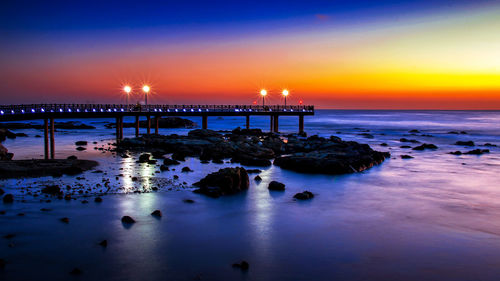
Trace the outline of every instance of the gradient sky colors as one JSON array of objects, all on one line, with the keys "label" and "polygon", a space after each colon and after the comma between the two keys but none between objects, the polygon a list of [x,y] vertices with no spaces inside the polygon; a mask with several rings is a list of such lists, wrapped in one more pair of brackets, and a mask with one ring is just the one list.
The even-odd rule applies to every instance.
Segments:
[{"label": "gradient sky colors", "polygon": [[[276,1],[272,3],[208,1],[149,2],[139,1],[107,1],[103,3],[88,1],[8,1],[0,11],[0,94],[4,103],[67,102],[123,102],[122,86],[129,82],[138,92],[142,83],[151,83],[153,93],[149,103],[236,103],[249,104],[257,100],[260,88],[267,88],[270,103],[281,103],[280,91],[284,88],[290,89],[289,104],[296,104],[299,100],[325,108],[442,109],[500,109],[500,1]],[[139,94],[130,100],[140,99]]]}]

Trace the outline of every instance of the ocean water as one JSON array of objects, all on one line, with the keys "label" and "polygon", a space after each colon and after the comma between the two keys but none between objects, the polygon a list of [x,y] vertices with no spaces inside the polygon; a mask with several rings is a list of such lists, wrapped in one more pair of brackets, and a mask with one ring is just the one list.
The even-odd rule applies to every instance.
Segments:
[{"label": "ocean water", "polygon": [[[101,174],[86,172],[79,182],[93,187],[109,178],[110,194],[103,196],[103,202],[82,204],[83,197],[73,201],[53,200],[49,203],[41,203],[40,198],[23,194],[23,187],[55,182],[63,186],[75,184],[75,177],[2,180],[0,185],[6,192],[15,194],[17,201],[11,205],[0,205],[7,213],[0,216],[0,235],[15,234],[14,238],[0,240],[0,257],[7,261],[6,269],[0,270],[0,280],[68,280],[70,271],[76,266],[84,272],[77,280],[498,280],[500,271],[500,147],[483,147],[486,142],[500,145],[500,111],[348,111],[318,110],[315,116],[305,117],[305,128],[308,135],[335,136],[368,144],[377,150],[391,152],[391,157],[382,164],[361,173],[339,176],[299,174],[272,166],[261,171],[262,183],[252,181],[249,191],[232,196],[215,199],[192,193],[190,185],[209,173],[233,164],[200,164],[199,159],[189,158],[174,171],[160,172],[158,166],[135,163],[136,158],[122,158],[93,147],[106,147],[114,141],[114,130],[104,129],[105,119],[82,120],[98,128],[94,130],[65,130],[56,132],[56,157],[76,156],[99,161]],[[39,158],[43,152],[43,139],[34,137],[40,130],[13,130],[26,133],[30,137],[7,140],[3,143],[18,159]],[[228,130],[244,125],[245,118],[209,118],[209,129]],[[415,139],[423,143],[432,143],[438,146],[438,150],[416,151],[399,147],[418,144],[400,143],[399,138]],[[281,117],[280,130],[285,133],[297,132],[297,117]],[[447,153],[458,150],[464,152],[475,148],[490,149],[489,154],[455,156]],[[306,202],[297,202],[291,197],[304,189],[315,193],[315,198]],[[286,192],[269,192],[266,185],[274,179],[286,184]],[[251,117],[251,126],[269,130],[269,118]],[[242,260],[249,261],[250,269],[245,272],[232,268],[231,264]],[[119,220],[124,215],[130,215],[138,222],[126,229]],[[162,134],[186,134],[188,129],[159,129]],[[80,152],[75,150],[77,140],[89,141],[88,150]],[[164,187],[159,192],[133,193],[134,190],[148,190],[157,185]],[[453,144],[458,141],[475,141],[476,147],[464,147]],[[158,220],[149,214],[156,209],[162,210],[163,217]],[[96,244],[103,239],[108,239],[108,247],[104,249]],[[125,137],[134,135],[134,128],[125,128]],[[188,166],[195,172],[179,173],[183,166]],[[70,218],[70,224],[60,223],[61,216]],[[413,159],[401,160],[401,154],[413,155]],[[194,199],[195,204],[185,204],[182,199]],[[468,134],[450,134],[449,131],[466,131]],[[41,212],[40,208],[51,208],[51,212]],[[131,180],[132,175],[140,178],[136,183]],[[415,134],[408,133],[412,129],[420,130]],[[371,134],[374,138],[367,138],[363,133]],[[125,177],[114,178],[121,172]]]}]

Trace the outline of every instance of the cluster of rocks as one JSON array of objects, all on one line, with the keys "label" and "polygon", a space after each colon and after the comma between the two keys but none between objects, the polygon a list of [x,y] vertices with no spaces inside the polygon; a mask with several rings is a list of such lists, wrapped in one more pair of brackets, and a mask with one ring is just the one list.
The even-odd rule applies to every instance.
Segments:
[{"label": "cluster of rocks", "polygon": [[[7,129],[0,128],[0,142],[2,142],[9,138],[11,139],[16,138],[16,134],[15,134]],[[7,148],[5,147],[0,143],[0,160],[11,160],[13,157],[13,153],[9,153]]]},{"label": "cluster of rocks", "polygon": [[93,168],[98,165],[98,162],[90,160],[81,160],[71,158],[73,159],[60,159],[44,160],[40,159],[26,160],[20,160],[0,161],[0,178],[34,177],[51,176],[62,176],[63,174],[70,175],[76,175]]},{"label": "cluster of rocks", "polygon": [[457,155],[481,155],[487,153],[491,152],[490,151],[489,149],[476,149],[465,152],[457,151],[451,152],[448,154]]},{"label": "cluster of rocks", "polygon": [[142,150],[161,150],[164,154],[172,152],[172,159],[176,161],[183,161],[187,156],[198,157],[202,161],[212,161],[220,164],[223,159],[230,158],[231,162],[252,166],[268,166],[272,164],[271,160],[275,159],[274,164],[283,168],[300,172],[313,173],[338,174],[350,173],[362,171],[384,161],[391,154],[372,150],[368,145],[350,141],[343,141],[337,137],[326,138],[315,136],[307,138],[294,135],[289,135],[282,139],[279,135],[271,133],[264,133],[259,129],[243,129],[237,128],[230,133],[224,134],[205,129],[198,129],[190,131],[186,137],[174,134],[165,136],[157,135],[142,136],[138,138],[124,139],[119,145],[119,149]]}]

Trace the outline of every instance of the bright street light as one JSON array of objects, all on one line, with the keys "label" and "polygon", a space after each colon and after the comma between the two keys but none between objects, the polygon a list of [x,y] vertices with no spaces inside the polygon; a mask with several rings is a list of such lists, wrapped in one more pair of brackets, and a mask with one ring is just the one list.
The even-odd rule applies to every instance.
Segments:
[{"label": "bright street light", "polygon": [[132,89],[129,85],[125,85],[123,89],[126,94],[126,101],[127,109],[128,111],[129,99],[129,95]]},{"label": "bright street light", "polygon": [[147,96],[150,91],[150,86],[146,85],[145,84],[142,88],[143,92],[144,90],[145,96],[145,105],[147,105]]},{"label": "bright street light", "polygon": [[263,88],[260,92],[261,96],[262,96],[263,106],[265,105],[265,96],[267,95],[267,91],[264,89]]},{"label": "bright street light", "polygon": [[284,101],[286,107],[286,101],[288,94],[289,96],[289,91],[286,89],[285,88],[282,92],[282,93],[284,97]]}]

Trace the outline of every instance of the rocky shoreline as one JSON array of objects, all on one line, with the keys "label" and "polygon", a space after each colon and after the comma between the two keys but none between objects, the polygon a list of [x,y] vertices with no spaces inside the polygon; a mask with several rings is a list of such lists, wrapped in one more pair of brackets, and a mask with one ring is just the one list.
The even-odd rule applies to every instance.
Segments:
[{"label": "rocky shoreline", "polygon": [[93,168],[97,166],[98,162],[90,160],[68,159],[56,159],[50,160],[34,159],[32,160],[14,160],[0,161],[0,178],[4,179],[9,178],[34,177],[53,176],[72,175],[76,175]]}]

